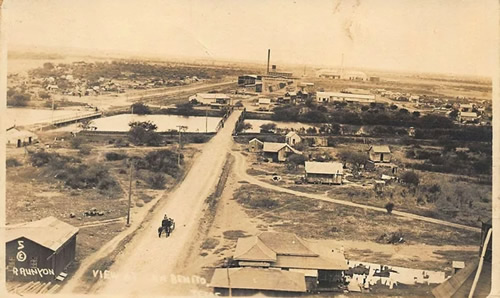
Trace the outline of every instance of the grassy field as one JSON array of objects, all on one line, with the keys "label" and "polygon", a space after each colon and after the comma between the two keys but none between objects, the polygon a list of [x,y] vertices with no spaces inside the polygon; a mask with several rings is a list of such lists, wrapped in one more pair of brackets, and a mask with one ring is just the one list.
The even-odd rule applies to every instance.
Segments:
[{"label": "grassy field", "polygon": [[[90,154],[81,153],[81,149],[72,149],[71,141],[67,139],[59,142],[47,151],[51,154],[57,154],[62,158],[74,158],[81,159],[80,163],[71,163],[61,164],[59,168],[55,167],[49,163],[38,167],[32,165],[33,159],[22,149],[8,149],[7,154],[10,165],[7,169],[6,202],[6,224],[12,224],[33,221],[49,216],[53,216],[79,228],[76,264],[97,250],[125,228],[125,218],[127,214],[128,198],[129,171],[125,160],[107,160],[106,155],[110,152],[120,153],[123,157],[134,156],[141,158],[152,152],[162,149],[173,149],[169,147],[139,147],[117,148],[103,140],[91,142],[87,140],[79,146],[90,150]],[[186,145],[183,150],[184,160],[179,173],[175,177],[165,174],[165,184],[163,189],[153,189],[150,183],[155,174],[152,170],[141,169],[134,171],[133,182],[132,208],[140,208],[151,201],[155,197],[177,184],[182,177],[183,169],[190,166],[193,157],[199,150],[197,146]],[[77,167],[85,164],[91,168],[107,169],[106,182],[114,181],[114,186],[107,188],[100,185],[88,188],[74,188],[68,185],[68,180],[55,177],[64,171],[70,172],[73,166]],[[95,177],[91,171],[87,173],[74,174],[79,183],[84,179]],[[95,209],[103,215],[85,216],[84,212]],[[54,138],[54,134],[49,133],[42,140]],[[29,149],[34,152],[33,148]]]},{"label": "grassy field", "polygon": [[433,245],[476,245],[479,241],[479,234],[436,225],[424,222],[409,220],[383,213],[356,208],[336,205],[332,203],[320,202],[305,198],[267,190],[253,185],[242,185],[236,193],[235,198],[245,209],[249,216],[259,218],[265,222],[269,228],[295,233],[302,237],[309,238],[325,239],[329,238],[350,240],[373,241],[385,233],[390,233],[399,231],[403,233],[406,242]]}]

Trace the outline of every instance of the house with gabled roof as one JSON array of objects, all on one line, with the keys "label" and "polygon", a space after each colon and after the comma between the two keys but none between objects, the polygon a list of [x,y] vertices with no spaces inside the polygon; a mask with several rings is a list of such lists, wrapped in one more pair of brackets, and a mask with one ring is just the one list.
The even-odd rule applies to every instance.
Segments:
[{"label": "house with gabled roof", "polygon": [[328,249],[319,251],[317,247],[291,233],[263,232],[256,236],[241,238],[238,239],[236,248],[233,259],[237,264],[237,266],[246,268],[275,269],[301,273],[306,283],[308,290],[331,289],[343,282],[343,272],[348,269],[347,263],[343,254],[339,252],[332,252],[326,255],[324,251],[331,251]]},{"label": "house with gabled roof", "polygon": [[6,264],[7,280],[29,281],[38,280],[53,280],[62,272],[74,261],[76,253],[76,239],[79,229],[60,220],[52,216],[31,222],[12,225],[7,225],[5,229],[6,253]]},{"label": "house with gabled roof", "polygon": [[264,144],[265,143],[256,138],[253,138],[253,139],[249,141],[249,152],[258,152],[262,151]]},{"label": "house with gabled roof", "polygon": [[293,148],[289,145],[285,143],[264,142],[262,151],[264,155],[264,157],[272,159],[275,162],[282,162],[286,161],[287,156],[293,153],[297,154],[301,154],[301,152]]},{"label": "house with gabled roof", "polygon": [[302,141],[302,139],[295,131],[291,131],[287,133],[285,137],[285,142],[291,146],[294,146]]},{"label": "house with gabled roof", "polygon": [[372,145],[368,151],[370,161],[375,162],[390,162],[392,157],[392,153],[388,145],[375,145],[373,147]]},{"label": "house with gabled roof", "polygon": [[6,132],[6,145],[9,146],[13,146],[20,147],[30,145],[37,142],[39,140],[38,139],[37,135],[29,131],[25,130],[18,129],[18,128],[14,126],[9,128],[8,128]]}]

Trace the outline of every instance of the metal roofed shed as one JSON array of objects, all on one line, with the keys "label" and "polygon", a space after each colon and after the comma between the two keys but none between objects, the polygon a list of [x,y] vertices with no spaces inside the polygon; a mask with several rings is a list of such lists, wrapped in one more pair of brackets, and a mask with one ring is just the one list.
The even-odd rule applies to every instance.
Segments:
[{"label": "metal roofed shed", "polygon": [[[78,228],[61,221],[51,216],[40,220],[27,223],[12,225],[7,225],[5,235],[6,244],[7,278],[13,280],[35,280],[44,279],[48,280],[53,279],[67,267],[74,260],[76,252],[76,236],[79,230]],[[48,273],[46,274],[26,275],[20,274],[20,269],[30,270],[36,268]],[[20,254],[24,257],[19,258]]]},{"label": "metal roofed shed", "polygon": [[255,294],[261,291],[280,292],[280,296],[289,293],[289,295],[295,295],[292,293],[304,293],[307,291],[304,273],[286,271],[273,269],[251,268],[245,268],[216,268],[209,285],[210,287],[214,288],[215,292],[222,292],[224,295],[229,287],[232,289],[233,293],[237,292],[242,295]]},{"label": "metal roofed shed", "polygon": [[343,164],[338,162],[311,162],[305,161],[305,178],[307,182],[312,183],[321,183],[338,184],[342,184],[343,174]]}]

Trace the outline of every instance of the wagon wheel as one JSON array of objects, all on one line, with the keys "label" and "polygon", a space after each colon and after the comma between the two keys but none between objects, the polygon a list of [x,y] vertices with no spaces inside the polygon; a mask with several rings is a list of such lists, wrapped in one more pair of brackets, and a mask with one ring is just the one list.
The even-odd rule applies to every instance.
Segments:
[{"label": "wagon wheel", "polygon": [[171,230],[174,230],[175,228],[175,223],[172,219]]}]

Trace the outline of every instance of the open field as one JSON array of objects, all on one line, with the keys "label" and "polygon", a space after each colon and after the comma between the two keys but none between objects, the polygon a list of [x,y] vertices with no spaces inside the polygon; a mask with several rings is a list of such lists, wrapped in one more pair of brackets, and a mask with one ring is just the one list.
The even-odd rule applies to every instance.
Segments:
[{"label": "open field", "polygon": [[[53,216],[79,228],[76,261],[69,270],[74,270],[89,256],[125,229],[128,201],[129,171],[125,159],[131,156],[141,158],[161,149],[172,149],[174,145],[167,147],[138,147],[116,148],[106,140],[84,139],[79,149],[73,149],[72,137],[64,141],[60,140],[48,152],[54,159],[47,164],[36,167],[32,165],[34,152],[32,147],[29,154],[22,148],[8,148],[7,159],[11,164],[7,167],[6,224],[26,222],[43,218],[47,216]],[[183,150],[183,165],[176,177],[166,175],[165,184],[159,189],[155,189],[149,184],[153,181],[151,172],[145,169],[135,170],[133,177],[132,212],[133,220],[142,220],[140,210],[144,206],[176,185],[182,177],[184,169],[190,167],[194,155],[198,153],[203,145],[186,145]],[[107,180],[113,186],[106,188],[100,184],[95,187],[87,188],[83,185],[79,187],[72,187],[72,181],[65,178],[57,178],[63,171],[83,163],[91,168],[107,169],[109,174]],[[54,138],[65,134],[48,132],[41,135],[41,142],[51,142]],[[80,159],[79,163],[61,163],[57,171],[51,163],[61,162],[66,158]],[[78,181],[95,178],[100,179],[89,172],[87,177],[81,176]],[[101,215],[85,216],[84,213],[95,209]],[[106,157],[111,152],[120,160],[110,160]],[[82,153],[82,147],[90,150],[90,154]]]},{"label": "open field", "polygon": [[243,185],[235,195],[239,203],[243,205],[251,217],[261,218],[271,227],[280,227],[284,230],[295,233],[303,237],[318,238],[328,238],[373,241],[383,234],[398,231],[402,231],[408,243],[422,243],[432,245],[470,245],[477,244],[479,240],[479,234],[472,232],[462,231],[451,228],[438,227],[431,224],[403,219],[386,214],[358,209],[322,202],[318,202],[305,198],[298,198],[286,194],[274,192],[250,185]]}]

